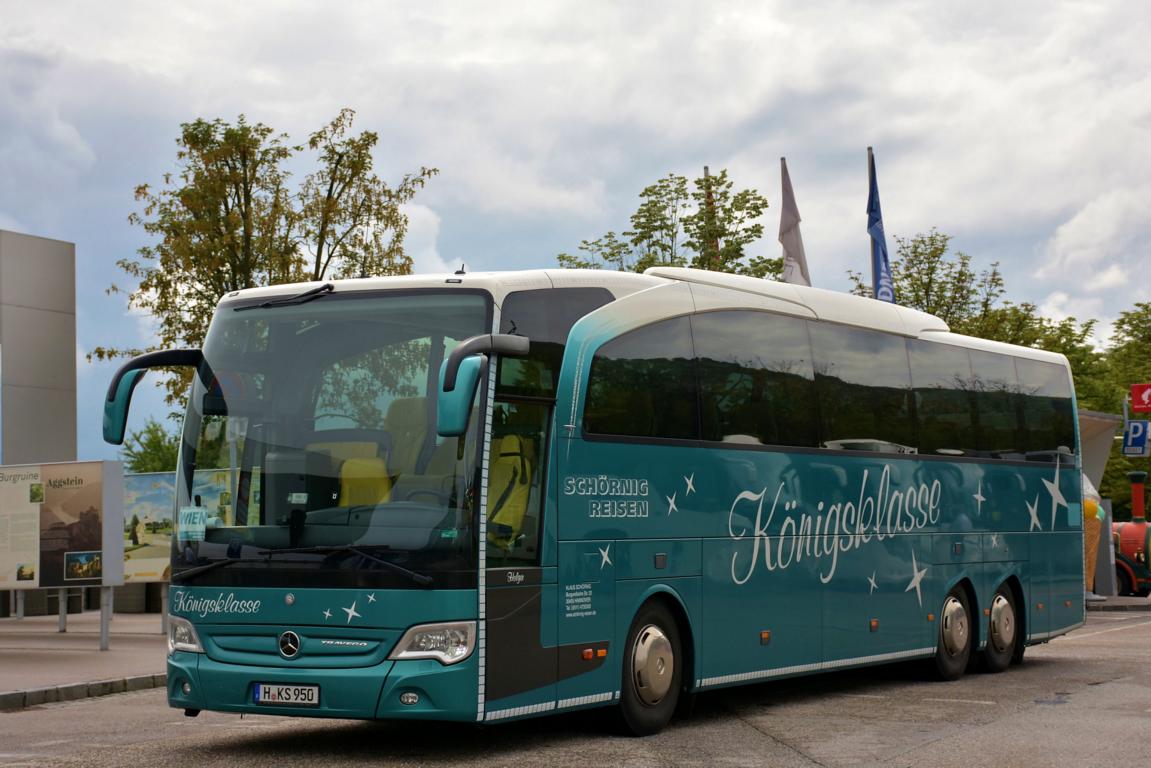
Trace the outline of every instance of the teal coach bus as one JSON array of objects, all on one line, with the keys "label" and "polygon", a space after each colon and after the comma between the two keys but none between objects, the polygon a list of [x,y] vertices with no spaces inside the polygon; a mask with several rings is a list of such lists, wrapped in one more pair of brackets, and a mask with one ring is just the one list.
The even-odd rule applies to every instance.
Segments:
[{"label": "teal coach bus", "polygon": [[[497,721],[596,706],[615,706],[631,733],[655,733],[699,690],[915,658],[947,680],[976,663],[996,673],[1022,660],[1025,647],[1073,630],[1084,622],[1080,466],[1072,376],[1063,356],[956,335],[934,316],[869,299],[757,279],[685,269],[657,268],[643,274],[559,270],[364,279],[260,288],[229,294],[220,303],[201,350],[162,350],[131,360],[114,376],[105,405],[105,438],[121,443],[131,393],[148,368],[194,368],[179,461],[171,569],[168,693],[170,705],[194,715],[202,710],[320,717]],[[191,489],[195,469],[227,471],[231,488],[211,509]]]}]

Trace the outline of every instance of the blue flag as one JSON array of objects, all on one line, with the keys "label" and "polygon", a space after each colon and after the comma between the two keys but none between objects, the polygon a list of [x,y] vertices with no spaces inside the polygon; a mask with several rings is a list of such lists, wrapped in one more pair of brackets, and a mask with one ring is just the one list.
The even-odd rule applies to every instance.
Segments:
[{"label": "blue flag", "polygon": [[867,230],[871,240],[871,255],[873,278],[873,294],[876,299],[893,303],[895,302],[894,285],[890,268],[879,197],[873,151],[868,146],[869,194],[867,208],[868,219]]}]

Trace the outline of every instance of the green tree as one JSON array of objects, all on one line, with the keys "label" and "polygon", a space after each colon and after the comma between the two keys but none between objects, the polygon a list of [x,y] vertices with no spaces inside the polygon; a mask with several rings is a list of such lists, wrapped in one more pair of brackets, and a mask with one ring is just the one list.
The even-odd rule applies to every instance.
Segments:
[{"label": "green tree", "polygon": [[336,278],[405,274],[411,273],[412,261],[402,247],[409,223],[400,206],[411,201],[437,170],[421,167],[418,172],[405,174],[394,189],[374,174],[372,152],[378,142],[378,134],[370,131],[349,135],[354,118],[354,110],[344,108],[332,122],[309,137],[308,148],[318,153],[320,168],[306,177],[299,193],[300,245],[308,254],[310,280],[320,280],[329,275]]},{"label": "green tree", "polygon": [[[229,292],[257,286],[334,277],[410,273],[411,261],[402,248],[408,221],[401,208],[438,170],[424,167],[390,187],[373,172],[372,152],[378,143],[378,135],[369,131],[351,135],[354,112],[346,108],[330,123],[310,136],[306,149],[316,154],[317,170],[307,175],[294,193],[290,188],[286,163],[306,148],[289,144],[287,137],[260,123],[250,124],[242,114],[234,124],[200,119],[182,124],[177,144],[177,172],[165,174],[159,189],[143,183],[134,193],[142,208],[128,217],[153,240],[137,250],[137,257],[118,260],[118,266],[137,284],[133,290],[113,285],[108,292],[126,294],[128,307],[152,315],[157,325],[157,348],[201,346],[216,303]],[[168,403],[178,404],[187,388],[191,372],[175,370],[166,380]],[[98,346],[88,358],[102,360],[137,354],[144,350]]]},{"label": "green tree", "polygon": [[[1151,302],[1137,302],[1132,309],[1121,312],[1113,327],[1103,367],[1100,392],[1090,407],[1113,413],[1122,413],[1124,401],[1128,396],[1131,384],[1151,381]],[[1130,519],[1131,490],[1127,473],[1131,471],[1151,471],[1151,459],[1122,456],[1118,440],[1113,448],[1099,491],[1102,495],[1112,499],[1115,518],[1119,520]]]},{"label": "green tree", "polygon": [[134,473],[157,472],[166,472],[175,471],[180,440],[178,434],[170,433],[158,422],[150,418],[142,429],[130,432],[125,439],[121,454],[126,471]]},{"label": "green tree", "polygon": [[706,174],[689,184],[686,177],[670,174],[645,188],[640,194],[640,205],[630,218],[631,228],[619,234],[611,230],[598,239],[581,241],[578,254],[563,253],[556,256],[559,265],[574,268],[600,268],[605,266],[619,270],[641,272],[653,266],[684,266],[763,277],[780,277],[783,259],[752,256],[747,253],[749,245],[762,237],[764,228],[760,220],[769,202],[754,189],[735,190],[725,169],[717,175]]},{"label": "green tree", "polygon": [[[979,274],[971,266],[971,256],[962,252],[952,253],[949,249],[951,237],[934,229],[907,239],[896,237],[897,249],[891,265],[898,303],[941,317],[955,332],[966,333],[968,328],[992,331],[991,312],[1004,294],[1004,283],[997,264]],[[872,296],[871,286],[860,273],[848,270],[848,275],[853,284],[852,294]]]},{"label": "green tree", "polygon": [[[950,250],[951,237],[934,229],[907,239],[896,237],[897,248],[891,266],[898,304],[933,314],[945,321],[953,332],[1061,353],[1069,358],[1081,402],[1094,403],[1101,384],[1102,358],[1091,342],[1095,320],[1081,322],[1074,318],[1055,320],[1043,317],[1033,303],[1017,304],[1005,299],[1006,287],[997,262],[981,272],[976,271],[968,254]],[[853,294],[871,296],[871,288],[860,273],[848,270]]]}]

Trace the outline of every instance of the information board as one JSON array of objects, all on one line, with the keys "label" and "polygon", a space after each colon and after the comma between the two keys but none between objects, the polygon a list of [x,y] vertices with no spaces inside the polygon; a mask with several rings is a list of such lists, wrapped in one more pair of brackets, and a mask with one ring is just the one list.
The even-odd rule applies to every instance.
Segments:
[{"label": "information board", "polygon": [[34,465],[0,467],[0,589],[55,588],[73,586],[116,586],[123,583],[123,480],[121,462],[71,462]]}]

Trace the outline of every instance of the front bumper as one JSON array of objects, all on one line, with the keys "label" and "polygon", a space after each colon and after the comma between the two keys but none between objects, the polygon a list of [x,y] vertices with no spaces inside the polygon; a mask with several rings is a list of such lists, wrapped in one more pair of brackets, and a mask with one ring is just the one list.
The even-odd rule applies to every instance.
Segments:
[{"label": "front bumper", "polygon": [[[434,660],[385,661],[373,666],[335,669],[293,668],[243,665],[219,662],[199,653],[177,652],[168,657],[168,703],[173,708],[259,714],[360,719],[422,719],[474,721],[477,713],[478,691],[477,654],[448,667]],[[321,702],[316,707],[274,706],[254,703],[254,683],[319,685]],[[409,692],[418,694],[416,704],[401,704],[400,695]],[[185,682],[189,687],[188,694],[183,691]]]}]

